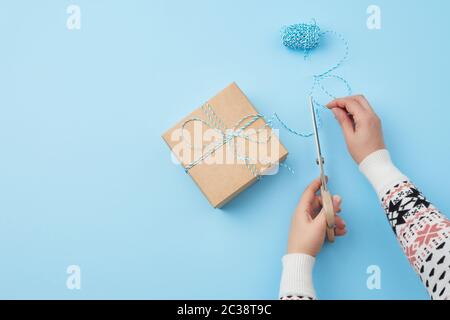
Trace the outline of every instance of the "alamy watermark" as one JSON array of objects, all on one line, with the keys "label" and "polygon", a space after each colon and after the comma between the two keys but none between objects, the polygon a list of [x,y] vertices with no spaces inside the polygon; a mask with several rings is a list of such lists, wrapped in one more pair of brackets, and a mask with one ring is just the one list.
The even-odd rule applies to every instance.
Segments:
[{"label": "alamy watermark", "polygon": [[[238,164],[253,165],[259,165],[267,169],[277,167],[280,156],[280,142],[276,137],[278,134],[278,130],[267,127],[257,129],[253,128],[239,129],[229,129],[219,130],[205,125],[200,121],[193,121],[188,125],[173,130],[170,137],[172,143],[172,161],[177,164],[181,162],[186,165],[190,165],[194,166],[200,163],[208,165],[234,165]],[[262,170],[261,175],[276,174],[271,170]]]},{"label": "alamy watermark", "polygon": [[70,290],[80,290],[81,288],[81,270],[80,266],[76,265],[69,265],[66,270],[66,272],[68,275],[66,282],[66,287]]},{"label": "alamy watermark", "polygon": [[66,26],[68,30],[80,30],[81,28],[81,8],[77,5],[72,4],[67,7],[66,12],[69,16],[67,18],[66,22]]},{"label": "alamy watermark", "polygon": [[371,265],[367,267],[366,272],[369,275],[366,281],[366,285],[369,290],[380,290],[381,288],[381,268],[377,265]]},{"label": "alamy watermark", "polygon": [[371,5],[367,7],[366,13],[369,15],[366,22],[366,25],[369,30],[380,30],[381,28],[381,10],[379,6],[375,5]]}]

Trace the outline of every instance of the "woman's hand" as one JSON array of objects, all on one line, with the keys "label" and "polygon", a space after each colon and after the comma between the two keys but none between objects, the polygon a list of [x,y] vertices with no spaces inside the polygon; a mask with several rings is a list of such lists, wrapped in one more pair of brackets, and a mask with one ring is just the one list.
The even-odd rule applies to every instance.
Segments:
[{"label": "woman's hand", "polygon": [[385,147],[380,120],[371,107],[369,103],[364,96],[358,95],[334,100],[327,105],[333,112],[341,127],[350,153],[357,164],[359,164],[370,154],[381,149],[385,149]]},{"label": "woman's hand", "polygon": [[[320,196],[315,193],[321,188],[321,183],[320,179],[316,179],[308,186],[304,192],[293,216],[291,226],[288,243],[288,254],[297,253],[303,253],[315,257],[319,252],[324,242],[327,227],[325,214],[322,209],[322,204]],[[345,223],[341,217],[336,216],[336,224],[335,235],[341,236],[346,234]],[[333,196],[333,205],[335,213],[340,212],[341,200],[339,196]]]}]

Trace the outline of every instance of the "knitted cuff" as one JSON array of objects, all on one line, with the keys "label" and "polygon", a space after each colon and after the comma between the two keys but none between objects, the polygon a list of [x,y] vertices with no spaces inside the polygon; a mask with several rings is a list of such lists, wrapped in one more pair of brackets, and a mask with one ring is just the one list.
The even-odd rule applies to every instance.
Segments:
[{"label": "knitted cuff", "polygon": [[283,269],[281,280],[279,296],[281,297],[292,296],[306,296],[315,299],[316,296],[313,284],[312,274],[315,258],[305,254],[289,254],[282,257]]},{"label": "knitted cuff", "polygon": [[402,174],[394,165],[391,160],[389,152],[385,149],[383,149],[374,152],[368,156],[360,163],[359,167],[360,171],[364,174],[371,184],[377,193],[380,200],[386,192],[393,186],[399,182],[407,180],[407,177]]}]

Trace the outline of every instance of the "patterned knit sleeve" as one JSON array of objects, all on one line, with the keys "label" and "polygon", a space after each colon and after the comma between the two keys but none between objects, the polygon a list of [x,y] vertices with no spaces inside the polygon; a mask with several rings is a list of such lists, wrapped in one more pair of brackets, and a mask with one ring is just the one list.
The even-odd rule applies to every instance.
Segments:
[{"label": "patterned knit sleeve", "polygon": [[390,224],[397,237],[401,247],[405,253],[410,263],[421,279],[428,291],[432,299],[440,300],[445,299],[450,299],[450,221],[433,206],[411,182],[407,181],[403,181],[387,191],[381,200],[384,209]]},{"label": "patterned knit sleeve", "polygon": [[391,227],[396,235],[400,245],[412,266],[417,273],[432,298],[441,300],[450,299],[450,221],[435,207],[431,204],[417,188],[393,164],[387,150],[380,150],[368,156],[360,165],[360,170],[364,173],[375,189],[385,211]]},{"label": "patterned knit sleeve", "polygon": [[292,295],[294,296],[288,295],[290,296],[284,296],[280,297],[280,300],[316,300],[312,297],[304,296],[300,296]]}]

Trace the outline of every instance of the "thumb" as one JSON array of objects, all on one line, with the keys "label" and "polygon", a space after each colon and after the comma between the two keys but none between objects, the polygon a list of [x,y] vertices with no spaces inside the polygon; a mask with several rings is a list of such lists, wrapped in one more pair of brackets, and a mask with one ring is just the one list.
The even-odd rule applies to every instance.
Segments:
[{"label": "thumb", "polygon": [[316,227],[324,230],[325,232],[327,226],[325,210],[323,208],[315,218],[313,222],[316,226]]},{"label": "thumb", "polygon": [[346,138],[350,137],[354,132],[353,123],[348,114],[343,109],[336,107],[338,108],[333,108],[331,109],[334,115],[341,127]]}]

